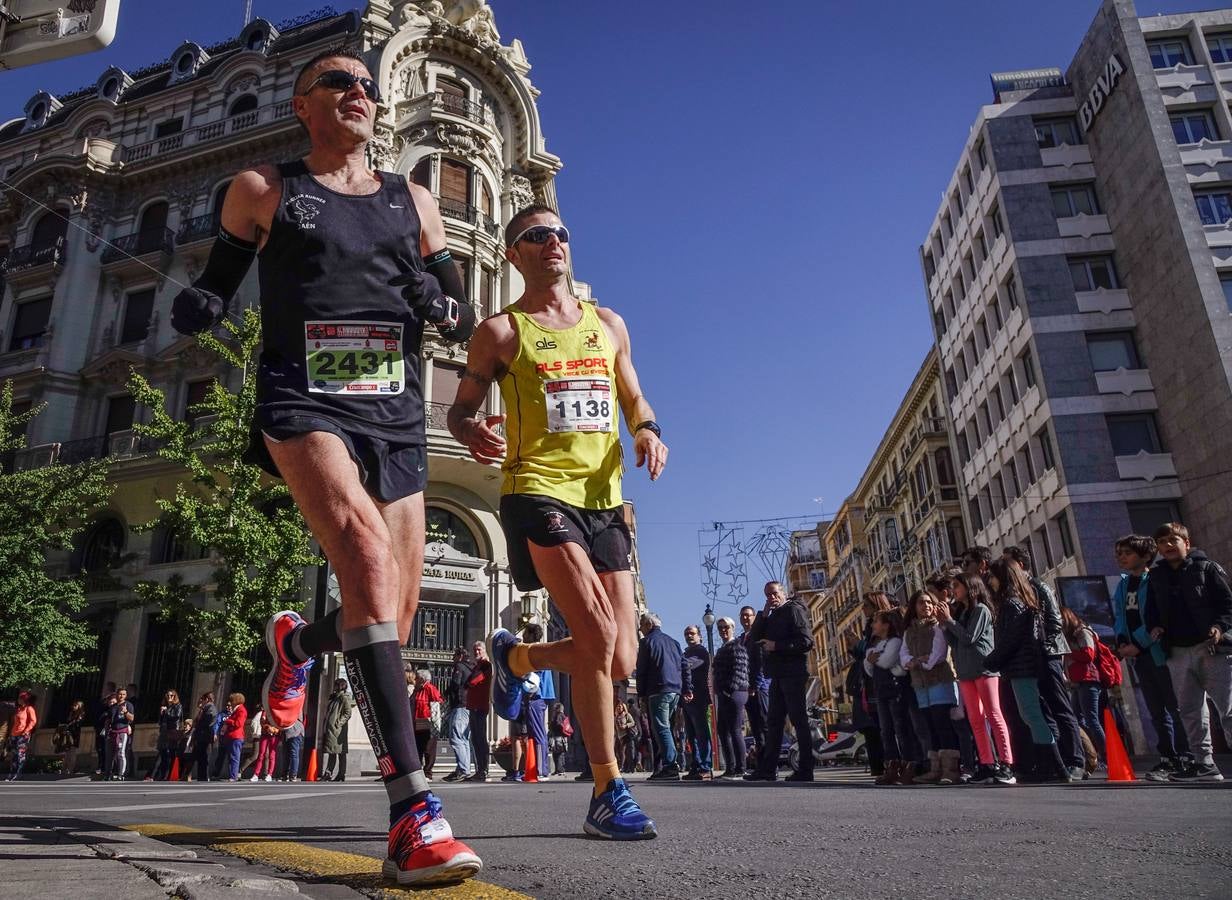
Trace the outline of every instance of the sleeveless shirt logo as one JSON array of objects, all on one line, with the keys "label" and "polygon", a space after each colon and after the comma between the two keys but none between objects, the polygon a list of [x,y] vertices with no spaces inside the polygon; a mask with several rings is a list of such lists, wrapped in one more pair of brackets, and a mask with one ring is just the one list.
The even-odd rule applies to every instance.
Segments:
[{"label": "sleeveless shirt logo", "polygon": [[584,347],[585,351],[599,351],[603,349],[602,343],[598,332],[594,330],[583,331]]},{"label": "sleeveless shirt logo", "polygon": [[551,534],[558,533],[564,533],[568,531],[564,518],[562,513],[555,511],[549,511],[545,513],[545,524],[547,532]]},{"label": "sleeveless shirt logo", "polygon": [[320,204],[325,204],[325,199],[305,194],[299,194],[289,200],[286,206],[288,216],[303,230],[312,230],[316,227],[312,222],[321,212]]}]

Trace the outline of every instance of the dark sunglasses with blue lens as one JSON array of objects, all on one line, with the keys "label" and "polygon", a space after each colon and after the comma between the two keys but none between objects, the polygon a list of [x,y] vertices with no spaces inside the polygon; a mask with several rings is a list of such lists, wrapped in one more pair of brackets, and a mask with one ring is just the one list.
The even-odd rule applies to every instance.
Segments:
[{"label": "dark sunglasses with blue lens", "polygon": [[355,84],[359,83],[367,97],[374,103],[381,103],[380,89],[374,80],[356,75],[348,71],[342,70],[329,70],[322,73],[309,84],[301,94],[306,95],[315,87],[319,85],[329,90],[345,92],[350,90]]}]

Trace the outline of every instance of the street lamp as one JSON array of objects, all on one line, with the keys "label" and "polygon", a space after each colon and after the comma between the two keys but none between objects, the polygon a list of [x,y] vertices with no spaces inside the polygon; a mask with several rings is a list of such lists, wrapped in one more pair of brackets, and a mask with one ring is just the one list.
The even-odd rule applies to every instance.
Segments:
[{"label": "street lamp", "polygon": [[707,630],[707,641],[709,654],[713,657],[713,628],[716,621],[716,618],[709,604],[707,604],[702,620]]}]

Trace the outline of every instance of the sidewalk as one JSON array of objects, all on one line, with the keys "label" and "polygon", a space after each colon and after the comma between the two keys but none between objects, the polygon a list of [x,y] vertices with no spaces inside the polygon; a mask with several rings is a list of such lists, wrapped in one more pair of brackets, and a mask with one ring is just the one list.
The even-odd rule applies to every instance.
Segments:
[{"label": "sidewalk", "polygon": [[20,816],[0,818],[0,880],[6,897],[21,898],[67,897],[110,898],[114,900],[164,900],[171,896],[187,900],[274,900],[299,894],[298,886],[292,880],[248,873],[199,858],[198,852],[97,823],[63,816],[34,817]]}]

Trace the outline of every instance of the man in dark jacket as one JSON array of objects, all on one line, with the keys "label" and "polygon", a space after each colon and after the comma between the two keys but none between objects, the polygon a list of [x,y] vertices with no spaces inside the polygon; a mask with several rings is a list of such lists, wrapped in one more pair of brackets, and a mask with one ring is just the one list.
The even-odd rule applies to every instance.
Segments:
[{"label": "man in dark jacket", "polygon": [[643,613],[639,625],[643,638],[640,642],[636,666],[637,690],[647,707],[651,721],[653,738],[657,747],[660,768],[650,776],[653,780],[679,779],[680,774],[675,743],[671,728],[672,718],[679,703],[682,686],[682,651],[678,642],[662,631],[659,617],[651,613]]},{"label": "man in dark jacket", "polygon": [[1155,531],[1156,546],[1162,558],[1151,567],[1147,584],[1146,626],[1152,639],[1161,640],[1169,652],[1167,664],[1194,763],[1169,776],[1172,781],[1223,781],[1222,772],[1214,765],[1209,719],[1206,707],[1207,696],[1214,703],[1227,739],[1232,743],[1232,638],[1232,589],[1227,572],[1203,552],[1191,549],[1189,531],[1180,523],[1167,523]]},{"label": "man in dark jacket", "polygon": [[1003,558],[1026,576],[1039,601],[1045,636],[1044,644],[1045,660],[1038,681],[1042,710],[1050,728],[1057,740],[1062,756],[1073,778],[1081,781],[1085,776],[1085,760],[1079,724],[1073,710],[1068,682],[1065,675],[1064,656],[1071,651],[1063,630],[1059,603],[1051,587],[1033,574],[1030,553],[1025,547],[1012,545],[1003,549]]},{"label": "man in dark jacket", "polygon": [[466,706],[466,686],[472,670],[466,649],[460,646],[455,649],[450,679],[445,689],[447,711],[445,720],[446,734],[455,759],[455,770],[442,779],[446,782],[462,781],[470,774],[471,750],[470,727],[470,713]]},{"label": "man in dark jacket", "polygon": [[748,659],[749,690],[746,708],[751,736],[753,737],[756,756],[760,758],[765,743],[770,681],[765,672],[764,652],[760,644],[752,639],[750,630],[756,619],[756,610],[751,606],[743,606],[740,611],[740,620],[743,630],[739,639],[744,646]]},{"label": "man in dark jacket", "polygon": [[786,719],[790,717],[796,734],[799,752],[799,768],[786,780],[812,782],[814,777],[814,761],[811,729],[806,710],[806,695],[808,678],[807,655],[814,645],[808,611],[796,598],[787,599],[782,583],[771,581],[764,586],[766,603],[750,630],[751,639],[760,644],[765,653],[765,670],[770,679],[770,692],[765,751],[759,755],[756,771],[744,777],[751,781],[776,781],[778,760]]},{"label": "man in dark jacket", "polygon": [[684,631],[686,643],[682,660],[682,686],[685,716],[685,731],[691,747],[690,769],[683,779],[690,781],[711,780],[713,767],[711,735],[708,716],[711,700],[709,679],[710,669],[710,654],[700,641],[700,631],[697,625],[688,625]]}]

